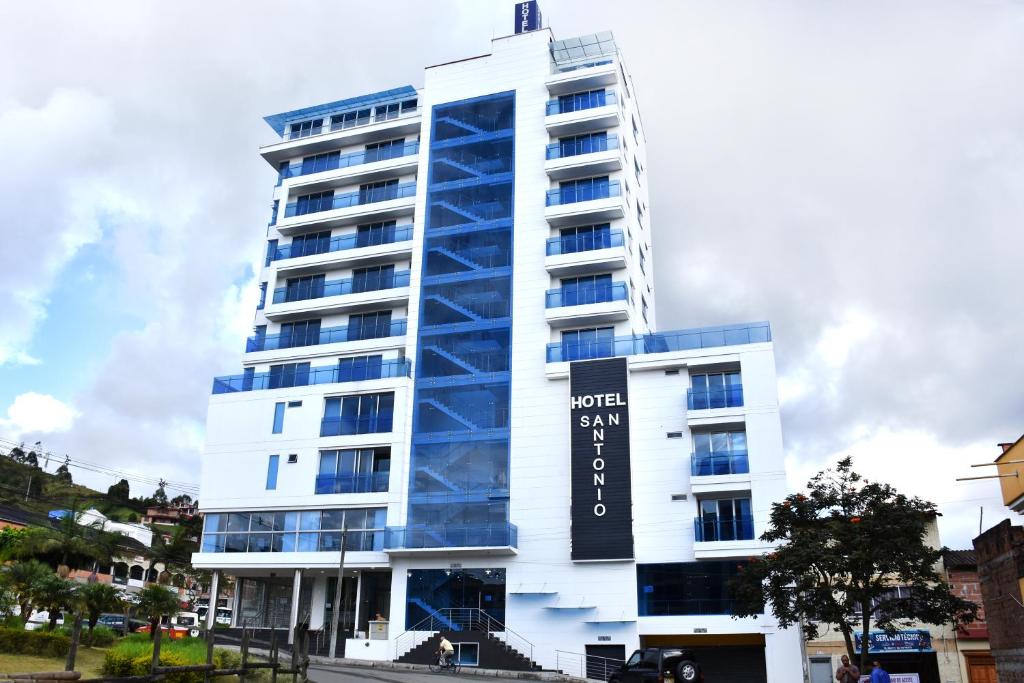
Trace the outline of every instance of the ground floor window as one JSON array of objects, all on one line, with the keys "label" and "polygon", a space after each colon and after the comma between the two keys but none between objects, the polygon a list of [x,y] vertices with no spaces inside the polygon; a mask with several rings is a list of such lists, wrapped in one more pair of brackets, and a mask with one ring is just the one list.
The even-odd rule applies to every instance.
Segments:
[{"label": "ground floor window", "polygon": [[504,623],[506,589],[504,568],[475,568],[471,569],[432,569],[410,570],[407,576],[407,604],[405,629],[409,629],[436,612],[441,611],[441,617],[454,621],[469,616],[470,610],[481,610],[497,621]]},{"label": "ground floor window", "polygon": [[637,565],[639,616],[699,615],[731,614],[733,610],[733,600],[728,583],[741,569],[745,563],[734,561],[701,561],[684,563],[642,564]]}]

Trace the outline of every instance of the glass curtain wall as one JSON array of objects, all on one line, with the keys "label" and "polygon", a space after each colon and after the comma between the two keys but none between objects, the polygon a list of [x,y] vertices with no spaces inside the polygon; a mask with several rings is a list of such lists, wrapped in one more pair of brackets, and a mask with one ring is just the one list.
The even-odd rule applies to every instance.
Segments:
[{"label": "glass curtain wall", "polygon": [[510,92],[436,106],[433,111],[418,342],[408,526],[399,544],[405,547],[442,547],[510,544],[508,504],[510,355],[514,153],[514,93]]}]

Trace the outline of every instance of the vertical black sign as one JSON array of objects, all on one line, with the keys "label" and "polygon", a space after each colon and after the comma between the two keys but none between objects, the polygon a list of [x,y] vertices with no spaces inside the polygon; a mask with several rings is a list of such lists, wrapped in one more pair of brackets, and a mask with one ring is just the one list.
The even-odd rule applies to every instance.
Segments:
[{"label": "vertical black sign", "polygon": [[572,538],[571,557],[574,561],[597,560],[628,560],[634,557],[632,526],[627,362],[624,357],[575,362],[570,365],[571,455],[571,508]]},{"label": "vertical black sign", "polygon": [[536,0],[529,0],[529,1],[516,3],[515,8],[515,34],[537,30],[541,25],[541,17],[539,7]]}]

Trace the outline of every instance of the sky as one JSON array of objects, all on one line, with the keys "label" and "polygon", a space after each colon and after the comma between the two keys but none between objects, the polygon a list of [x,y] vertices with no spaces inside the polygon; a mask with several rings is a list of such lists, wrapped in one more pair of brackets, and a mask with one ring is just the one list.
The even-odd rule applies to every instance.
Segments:
[{"label": "sky", "polygon": [[[647,135],[658,330],[761,320],[772,321],[789,481],[796,490],[814,473],[849,453],[862,474],[938,503],[943,543],[964,549],[978,530],[1006,517],[995,481],[955,482],[1024,433],[1024,411],[1020,258],[1024,243],[1024,4],[1008,0],[739,2],[541,0],[545,21],[562,38],[612,29],[632,73]],[[0,206],[0,441],[22,441],[141,477],[196,483],[212,376],[237,373],[258,296],[256,278],[275,176],[256,151],[276,138],[263,115],[423,81],[423,66],[486,53],[492,36],[510,32],[514,4],[507,0],[393,0],[386,2],[61,2],[0,3]],[[72,469],[78,480],[105,489],[117,477]],[[135,482],[134,495],[153,488]]]}]

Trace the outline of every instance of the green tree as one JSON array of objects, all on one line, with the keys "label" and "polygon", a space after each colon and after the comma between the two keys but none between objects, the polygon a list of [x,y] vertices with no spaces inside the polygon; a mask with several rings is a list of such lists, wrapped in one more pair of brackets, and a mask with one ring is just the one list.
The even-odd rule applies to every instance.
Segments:
[{"label": "green tree", "polygon": [[83,585],[78,592],[78,596],[81,607],[87,619],[88,634],[91,636],[101,614],[105,612],[111,612],[121,608],[120,590],[109,584],[96,582]]},{"label": "green tree", "polygon": [[68,463],[66,462],[60,465],[54,474],[57,480],[66,485],[72,485],[74,482],[68,467]]},{"label": "green tree", "polygon": [[191,496],[184,493],[174,497],[170,501],[171,505],[187,505],[192,504],[193,500]]},{"label": "green tree", "polygon": [[24,463],[35,469],[39,469],[38,457],[35,451],[29,451],[27,455],[25,456]]},{"label": "green tree", "polygon": [[[900,494],[889,484],[867,481],[854,471],[849,456],[838,463],[836,469],[820,472],[808,482],[808,495],[793,494],[772,505],[769,527],[760,540],[779,545],[776,551],[747,564],[731,585],[736,603],[734,619],[762,614],[766,600],[781,627],[802,624],[806,639],[817,638],[822,627],[842,633],[850,661],[860,660],[861,672],[868,668],[868,648],[859,645],[867,642],[872,626],[891,634],[916,622],[965,624],[976,619],[977,605],[954,596],[936,569],[943,549],[930,547],[925,539],[937,512],[933,503]],[[909,586],[909,595],[896,596],[893,586]]]},{"label": "green tree", "polygon": [[37,579],[31,590],[37,608],[48,610],[49,624],[50,631],[56,628],[56,624],[59,614],[75,606],[77,598],[77,588],[78,584],[49,572]]},{"label": "green tree", "polygon": [[0,562],[15,557],[27,534],[26,528],[18,529],[7,527],[0,530]]},{"label": "green tree", "polygon": [[153,566],[160,565],[161,569],[158,580],[162,583],[167,583],[169,579],[169,574],[173,569],[178,569],[185,573],[191,572],[191,554],[197,550],[197,544],[191,540],[188,527],[177,526],[168,540],[163,535],[157,528],[153,526],[154,535],[148,556]]},{"label": "green tree", "polygon": [[24,442],[18,446],[13,447],[8,453],[8,457],[15,462],[24,464],[26,459],[26,454],[24,448]]},{"label": "green tree", "polygon": [[168,505],[168,499],[163,481],[161,480],[151,499],[153,505],[162,508],[166,508]]},{"label": "green tree", "polygon": [[57,570],[61,576],[67,577],[73,564],[77,565],[83,558],[92,560],[95,556],[95,549],[88,537],[91,528],[78,523],[79,513],[73,508],[63,515],[54,527],[35,527],[29,528],[22,542],[13,554],[24,559],[33,558],[50,558],[58,565]]},{"label": "green tree", "polygon": [[109,486],[107,493],[108,498],[117,501],[127,503],[130,499],[130,486],[127,479],[121,479],[116,484]]},{"label": "green tree", "polygon": [[34,588],[44,576],[52,575],[52,570],[44,564],[36,560],[14,562],[6,565],[2,569],[2,573],[5,583],[15,595],[23,624],[27,622],[35,602]]},{"label": "green tree", "polygon": [[156,631],[160,628],[161,619],[165,616],[170,617],[178,613],[180,608],[176,591],[172,592],[162,585],[151,584],[145,587],[137,594],[139,599],[137,613],[146,617],[150,624],[150,634],[151,640],[155,635]]}]

